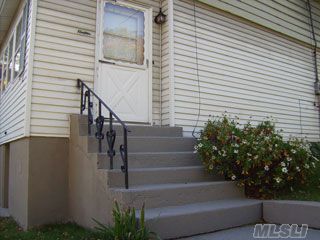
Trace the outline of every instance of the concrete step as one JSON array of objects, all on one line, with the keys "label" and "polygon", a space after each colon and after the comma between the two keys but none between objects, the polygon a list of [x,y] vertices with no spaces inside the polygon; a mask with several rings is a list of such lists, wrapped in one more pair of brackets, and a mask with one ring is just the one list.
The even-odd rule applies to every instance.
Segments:
[{"label": "concrete step", "polygon": [[[149,168],[129,169],[129,182],[131,187],[134,186],[149,184],[155,184],[178,183],[189,183],[193,182],[216,181],[223,180],[222,176],[212,175],[207,173],[202,166],[189,166],[187,167],[176,167],[154,168]],[[120,170],[108,170],[108,185],[111,187],[124,187],[124,173]]]},{"label": "concrete step", "polygon": [[[155,232],[163,239],[168,239],[194,235],[204,233],[230,228],[257,222],[262,218],[262,201],[246,199],[229,199],[227,200],[221,200],[184,205],[163,207],[162,208],[146,209],[145,216],[146,224],[151,231]],[[137,216],[140,217],[140,211],[137,211]]]},{"label": "concrete step", "polygon": [[[179,137],[128,137],[128,152],[132,153],[135,152],[173,152],[192,151],[196,142],[195,138]],[[97,153],[99,148],[98,141],[95,137],[89,135],[88,140],[88,153]],[[123,145],[123,137],[116,137],[114,149],[119,153],[119,148],[122,143]],[[107,142],[105,138],[102,142],[102,148],[105,153],[107,150]]]},{"label": "concrete step", "polygon": [[[182,166],[180,167],[191,166],[201,166],[202,164],[198,157],[196,153],[192,152],[145,152],[141,153],[129,153],[128,159],[129,169],[134,168],[143,168],[166,167],[177,167]],[[98,154],[98,169],[110,169],[110,161],[108,156],[105,152],[101,154]],[[114,169],[120,169],[122,162],[121,155],[117,154],[114,159]]]},{"label": "concrete step", "polygon": [[312,201],[305,201],[283,200],[269,200],[263,202],[263,217],[265,221],[269,223],[286,224],[299,224],[297,225],[307,224],[311,228],[315,228],[320,229],[320,202]]},{"label": "concrete step", "polygon": [[244,197],[243,189],[236,186],[235,182],[227,181],[212,181],[210,182],[183,183],[169,184],[156,184],[152,185],[130,186],[129,189],[119,188],[110,188],[113,199],[115,199],[124,206],[130,206],[140,209],[144,202],[147,208],[155,208],[173,205],[183,205],[198,202],[204,202],[208,201],[232,198],[239,198]]}]

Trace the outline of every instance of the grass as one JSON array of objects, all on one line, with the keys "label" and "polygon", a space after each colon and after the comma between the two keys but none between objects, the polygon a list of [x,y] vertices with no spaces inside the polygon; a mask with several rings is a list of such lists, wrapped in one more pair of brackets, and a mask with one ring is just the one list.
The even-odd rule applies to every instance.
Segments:
[{"label": "grass", "polygon": [[115,240],[137,240],[160,239],[156,234],[149,231],[145,225],[144,208],[144,204],[140,212],[140,218],[137,222],[135,210],[134,208],[122,209],[116,201],[112,212],[113,214],[114,226],[107,226],[94,220],[98,225],[93,232],[92,230],[85,229],[73,223],[59,224],[54,224],[32,229],[27,231],[23,231],[12,218],[0,218],[0,240],[15,240],[13,239],[22,240]]},{"label": "grass", "polygon": [[96,232],[89,230],[83,228],[77,225],[72,223],[60,224],[56,224],[44,226],[40,228],[35,228],[27,231],[23,231],[16,223],[13,219],[9,218],[0,218],[0,240],[96,240],[101,239]]},{"label": "grass", "polygon": [[277,197],[277,199],[284,200],[292,200],[311,201],[320,201],[320,187],[318,186],[305,186],[307,187],[302,187],[298,188],[292,192],[287,192],[282,194]]},{"label": "grass", "polygon": [[306,185],[296,187],[293,191],[289,190],[277,196],[277,199],[286,200],[293,200],[314,201],[320,201],[320,167],[318,167],[315,173],[309,180],[310,180],[308,184]]}]

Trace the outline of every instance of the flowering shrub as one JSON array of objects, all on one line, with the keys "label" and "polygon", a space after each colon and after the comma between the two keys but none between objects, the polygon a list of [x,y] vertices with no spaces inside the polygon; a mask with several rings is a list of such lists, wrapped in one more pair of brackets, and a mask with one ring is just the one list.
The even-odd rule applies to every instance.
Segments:
[{"label": "flowering shrub", "polygon": [[265,121],[254,127],[249,121],[241,129],[235,120],[231,120],[224,116],[224,117],[211,120],[207,122],[195,147],[206,169],[212,173],[218,173],[231,180],[236,180],[238,185],[245,187],[246,193],[249,197],[270,198],[274,196],[277,192],[287,188],[292,188],[298,184],[304,184],[318,163],[318,159],[313,156],[310,150],[310,145],[305,141],[298,139],[291,139],[288,141],[284,141],[283,137],[276,131],[273,123],[269,121]]}]

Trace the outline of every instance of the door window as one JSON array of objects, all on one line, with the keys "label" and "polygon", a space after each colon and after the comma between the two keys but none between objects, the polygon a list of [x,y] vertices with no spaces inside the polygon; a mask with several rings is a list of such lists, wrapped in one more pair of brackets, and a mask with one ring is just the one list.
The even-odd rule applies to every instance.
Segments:
[{"label": "door window", "polygon": [[103,54],[104,58],[109,59],[135,64],[142,65],[144,64],[144,37],[145,33],[144,29],[145,19],[144,12],[134,9],[109,3],[105,3],[104,9],[103,30]]}]

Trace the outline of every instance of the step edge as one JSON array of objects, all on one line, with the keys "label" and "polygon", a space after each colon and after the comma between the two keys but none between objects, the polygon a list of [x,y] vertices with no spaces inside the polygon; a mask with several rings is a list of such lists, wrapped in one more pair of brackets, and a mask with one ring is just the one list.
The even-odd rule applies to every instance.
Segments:
[{"label": "step edge", "polygon": [[[184,151],[168,152],[165,151],[161,152],[129,152],[128,154],[130,158],[130,155],[134,156],[143,155],[164,155],[181,154],[188,154],[197,155],[197,153],[193,151]],[[106,152],[104,153],[97,153],[98,155],[102,157],[106,157],[108,156]]]},{"label": "step edge", "polygon": [[158,184],[142,185],[133,187],[128,189],[122,188],[110,188],[111,191],[120,193],[129,194],[135,192],[139,192],[161,190],[167,190],[183,188],[196,187],[201,187],[213,185],[233,185],[236,183],[232,181],[206,181],[204,182],[183,183],[176,183]]},{"label": "step edge", "polygon": [[[188,137],[180,136],[179,137],[175,136],[127,136],[128,140],[131,139],[149,139],[179,139],[179,140],[181,139],[192,140],[196,141],[197,140],[192,137]],[[80,137],[88,137],[90,139],[94,139],[98,141],[98,139],[96,137],[92,135],[88,136],[85,135]],[[116,139],[123,138],[123,136],[117,136]]]},{"label": "step edge", "polygon": [[[180,127],[174,126],[173,127],[167,126],[158,126],[150,125],[146,125],[140,124],[142,125],[127,125],[130,131],[130,127],[133,128],[146,128],[163,129],[169,129],[182,130],[183,128],[184,127]],[[87,127],[88,125],[87,123],[83,123],[79,122],[79,126],[81,127],[84,126],[82,127]],[[113,126],[119,128],[117,127],[122,128],[122,126],[123,125],[114,123]],[[92,124],[91,127],[94,128],[95,126],[95,124]],[[104,126],[108,126],[108,122],[107,124],[106,122]]]},{"label": "step edge", "polygon": [[[159,167],[141,168],[133,168],[129,169],[129,173],[132,172],[132,173],[147,172],[153,172],[160,171],[165,172],[165,171],[169,172],[173,172],[181,170],[181,171],[186,170],[204,170],[205,172],[205,168],[201,165],[197,166],[197,165],[193,166],[189,166],[165,167]],[[113,173],[122,173],[121,169],[115,169],[109,170],[107,169],[108,172]]]},{"label": "step edge", "polygon": [[[210,212],[219,211],[227,209],[235,209],[245,207],[259,206],[262,207],[263,201],[258,200],[254,201],[246,201],[249,199],[243,198],[244,199],[239,198],[235,198],[235,199],[225,199],[207,202],[202,202],[182,205],[162,207],[158,208],[153,208],[145,210],[145,217],[146,221],[151,220],[162,218],[175,217],[191,214],[198,214]],[[198,208],[195,210],[186,208],[185,211],[179,212],[170,211],[168,210],[179,209],[184,209],[185,207],[196,206],[200,204],[204,204],[206,203],[214,203],[213,206],[209,206],[205,208]],[[232,204],[234,201],[234,205],[225,205],[219,206],[217,205],[222,203],[220,202],[224,202],[227,200],[227,204],[228,203]],[[139,219],[139,214],[141,210],[136,210],[136,212]],[[169,212],[160,212],[162,210],[166,210]],[[159,212],[153,212],[154,211],[158,211],[159,209]]]}]

